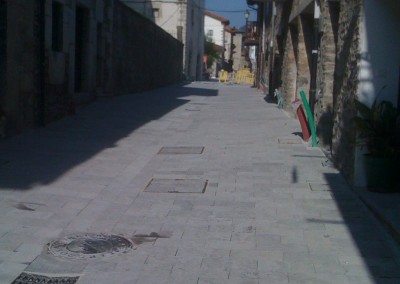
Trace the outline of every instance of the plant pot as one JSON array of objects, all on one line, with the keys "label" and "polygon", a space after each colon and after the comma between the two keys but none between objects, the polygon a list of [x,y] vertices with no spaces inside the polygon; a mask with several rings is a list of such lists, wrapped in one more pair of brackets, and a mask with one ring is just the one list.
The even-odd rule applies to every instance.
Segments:
[{"label": "plant pot", "polygon": [[393,158],[387,158],[377,157],[366,155],[364,157],[364,165],[367,181],[367,187],[369,191],[378,192],[384,192],[388,193],[393,192],[399,192],[399,168],[398,161]]}]

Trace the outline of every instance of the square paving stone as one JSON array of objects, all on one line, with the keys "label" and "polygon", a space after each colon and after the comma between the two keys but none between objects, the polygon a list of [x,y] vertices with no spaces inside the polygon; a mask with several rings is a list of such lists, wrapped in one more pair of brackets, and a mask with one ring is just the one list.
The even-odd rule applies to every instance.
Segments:
[{"label": "square paving stone", "polygon": [[204,147],[198,147],[184,146],[180,146],[178,147],[162,147],[158,153],[159,154],[180,155],[183,154],[202,154],[204,149]]},{"label": "square paving stone", "polygon": [[165,193],[204,193],[207,186],[208,180],[200,179],[161,179],[153,178],[150,182],[145,189],[146,192]]}]

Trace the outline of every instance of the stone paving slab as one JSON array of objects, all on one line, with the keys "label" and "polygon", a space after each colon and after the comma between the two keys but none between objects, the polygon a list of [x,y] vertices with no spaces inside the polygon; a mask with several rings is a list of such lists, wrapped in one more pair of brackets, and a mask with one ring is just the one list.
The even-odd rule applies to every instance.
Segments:
[{"label": "stone paving slab", "polygon": [[[244,86],[226,86],[211,82],[198,82],[183,86],[173,86],[139,94],[103,99],[79,109],[77,115],[56,122],[43,129],[33,130],[0,143],[0,283],[10,283],[23,271],[48,275],[80,275],[78,283],[127,283],[131,284],[168,283],[230,283],[234,284],[293,283],[400,283],[400,250],[398,245],[347,185],[337,170],[329,165],[321,149],[311,148],[294,134],[300,130],[299,123],[273,104],[268,104],[257,90]],[[111,233],[125,236],[135,244],[136,250],[115,257],[76,261],[54,257],[46,252],[46,244],[61,237],[82,233]],[[207,189],[201,194],[175,191],[170,193],[148,192],[144,190],[151,180],[207,180]],[[166,153],[160,154],[162,147],[169,147]],[[387,211],[392,216],[393,204]],[[387,204],[380,200],[376,204]]]}]

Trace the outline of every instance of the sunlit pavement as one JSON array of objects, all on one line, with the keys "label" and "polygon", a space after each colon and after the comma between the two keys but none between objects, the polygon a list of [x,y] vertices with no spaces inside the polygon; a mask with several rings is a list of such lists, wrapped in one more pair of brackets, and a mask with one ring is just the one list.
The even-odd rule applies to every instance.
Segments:
[{"label": "sunlit pavement", "polygon": [[273,104],[267,103],[259,91],[248,86],[224,85],[214,82],[200,82],[182,86],[168,87],[144,93],[99,100],[78,110],[77,114],[43,128],[28,132],[0,143],[0,283],[10,283],[25,271],[24,277],[48,279],[62,277],[80,284],[107,283],[149,284],[154,283],[196,284],[213,283],[263,284],[268,283],[400,283],[400,248],[327,160],[319,148],[311,148],[299,138],[300,124]]}]

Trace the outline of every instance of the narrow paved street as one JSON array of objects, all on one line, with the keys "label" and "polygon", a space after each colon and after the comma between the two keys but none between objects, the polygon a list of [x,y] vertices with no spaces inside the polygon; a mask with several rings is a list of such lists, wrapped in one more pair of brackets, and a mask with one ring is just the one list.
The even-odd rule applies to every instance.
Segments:
[{"label": "narrow paved street", "polygon": [[[247,86],[226,85],[210,82],[199,82],[183,86],[168,87],[136,95],[102,99],[79,109],[77,114],[43,128],[28,132],[0,143],[0,283],[12,283],[22,272],[49,277],[78,277],[78,284],[110,283],[125,284],[197,284],[216,283],[249,284],[298,283],[311,284],[400,283],[400,250],[380,224],[359,200],[318,148],[311,148],[296,135],[300,132],[300,124],[274,105],[267,103],[260,92]],[[105,234],[123,236],[133,243],[107,239]],[[92,237],[89,241],[76,240],[83,236]]]}]

